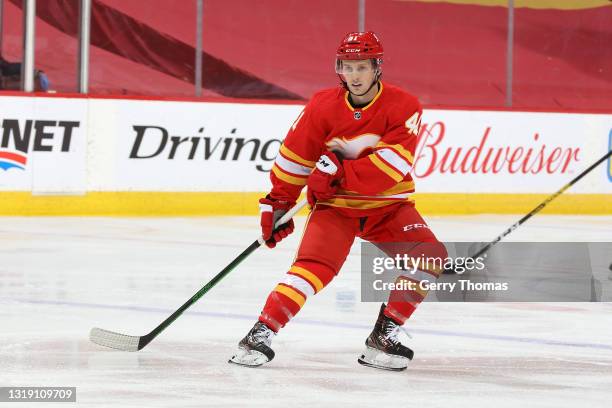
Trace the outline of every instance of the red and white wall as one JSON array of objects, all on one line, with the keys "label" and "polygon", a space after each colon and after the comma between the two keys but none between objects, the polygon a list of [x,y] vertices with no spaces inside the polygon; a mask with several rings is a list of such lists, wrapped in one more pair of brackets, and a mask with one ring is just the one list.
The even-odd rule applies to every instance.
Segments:
[{"label": "red and white wall", "polygon": [[[126,99],[5,96],[0,97],[0,166],[0,212],[5,214],[247,214],[256,212],[255,198],[269,188],[268,173],[287,130],[303,106],[296,104],[231,103]],[[478,111],[425,109],[414,171],[417,185],[417,204],[429,213],[523,213],[557,190],[606,153],[612,142],[612,114],[558,113],[506,111]],[[612,214],[612,166],[608,160],[559,198],[559,208],[551,207],[552,212]]]}]

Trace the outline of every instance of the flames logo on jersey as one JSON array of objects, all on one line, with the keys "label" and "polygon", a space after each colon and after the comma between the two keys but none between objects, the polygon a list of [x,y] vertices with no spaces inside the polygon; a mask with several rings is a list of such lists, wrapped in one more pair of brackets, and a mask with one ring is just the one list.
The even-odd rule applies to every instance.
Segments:
[{"label": "flames logo on jersey", "polygon": [[348,139],[343,137],[341,138],[334,138],[327,142],[326,143],[327,147],[332,151],[339,154],[346,159],[358,159],[364,151],[368,149],[372,149],[377,145],[381,138],[379,135],[368,133]]}]

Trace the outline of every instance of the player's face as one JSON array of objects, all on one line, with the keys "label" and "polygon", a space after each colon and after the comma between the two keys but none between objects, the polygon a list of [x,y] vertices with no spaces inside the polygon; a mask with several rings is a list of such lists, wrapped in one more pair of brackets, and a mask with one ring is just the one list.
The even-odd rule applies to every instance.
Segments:
[{"label": "player's face", "polygon": [[343,75],[351,93],[359,95],[367,91],[370,87],[376,76],[376,70],[373,65],[371,60],[342,60],[339,69],[339,74]]}]

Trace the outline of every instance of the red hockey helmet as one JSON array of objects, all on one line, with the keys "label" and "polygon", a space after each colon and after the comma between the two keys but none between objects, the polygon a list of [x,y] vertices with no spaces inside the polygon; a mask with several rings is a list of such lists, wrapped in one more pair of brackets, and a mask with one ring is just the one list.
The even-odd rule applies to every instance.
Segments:
[{"label": "red hockey helmet", "polygon": [[381,63],[383,56],[383,48],[380,41],[374,32],[369,31],[367,32],[352,32],[347,34],[342,41],[337,50],[336,56],[338,60],[356,60],[373,59],[377,60],[376,62]]}]

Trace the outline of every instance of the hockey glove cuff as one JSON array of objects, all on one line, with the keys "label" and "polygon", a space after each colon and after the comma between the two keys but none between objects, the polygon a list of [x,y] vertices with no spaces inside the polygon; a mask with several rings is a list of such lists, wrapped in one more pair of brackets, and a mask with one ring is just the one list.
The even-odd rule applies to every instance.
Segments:
[{"label": "hockey glove cuff", "polygon": [[294,228],[294,222],[291,220],[275,229],[274,228],[275,223],[295,204],[293,202],[283,201],[274,199],[267,195],[266,197],[259,200],[260,216],[260,223],[262,232],[262,236],[269,248],[274,248],[276,244],[293,232]]}]

